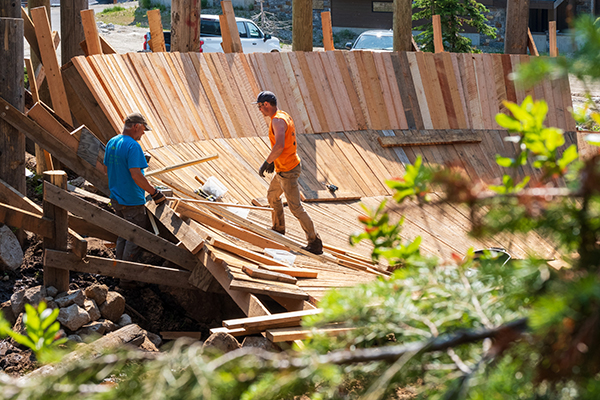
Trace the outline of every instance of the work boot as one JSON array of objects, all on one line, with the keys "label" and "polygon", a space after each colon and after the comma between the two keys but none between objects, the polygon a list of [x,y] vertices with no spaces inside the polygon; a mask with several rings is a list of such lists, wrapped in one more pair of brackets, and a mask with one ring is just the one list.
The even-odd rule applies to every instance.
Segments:
[{"label": "work boot", "polygon": [[285,235],[285,228],[283,229],[277,229],[273,227],[270,229],[282,235]]},{"label": "work boot", "polygon": [[310,242],[307,246],[303,247],[302,248],[302,249],[317,255],[323,254],[323,246],[322,241],[321,239],[317,237],[314,241]]}]

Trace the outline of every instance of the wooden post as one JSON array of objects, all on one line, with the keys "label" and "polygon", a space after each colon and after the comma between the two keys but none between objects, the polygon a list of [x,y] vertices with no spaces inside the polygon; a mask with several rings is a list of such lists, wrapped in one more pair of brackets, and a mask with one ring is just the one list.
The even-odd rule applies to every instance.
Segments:
[{"label": "wooden post", "polygon": [[393,51],[413,51],[412,39],[412,1],[408,0],[394,0],[393,5],[394,9],[393,18]]},{"label": "wooden post", "polygon": [[433,25],[434,47],[434,52],[439,53],[444,52],[443,41],[442,31],[441,24],[441,19],[440,15],[433,15],[432,18]]},{"label": "wooden post", "polygon": [[292,2],[292,24],[293,28],[292,47],[293,51],[313,51],[313,25],[312,4],[312,0],[296,0]]},{"label": "wooden post", "polygon": [[20,2],[2,0],[4,1],[0,1],[0,18],[20,18],[20,12],[21,14],[20,6]]},{"label": "wooden post", "polygon": [[60,68],[58,64],[58,60],[54,46],[47,13],[45,7],[39,7],[31,10],[32,18],[35,25],[37,39],[45,70],[51,98],[54,111],[66,122],[71,125],[73,123]]},{"label": "wooden post", "polygon": [[323,43],[325,51],[334,51],[334,43],[333,38],[331,18],[331,14],[329,11],[321,12],[321,17],[323,37]]},{"label": "wooden post", "polygon": [[[24,111],[24,70],[23,66],[24,52],[24,26],[23,21],[20,17],[20,7],[15,9],[7,8],[11,13],[15,10],[19,13],[17,18],[0,17],[0,58],[0,96],[20,111]],[[25,136],[5,121],[0,119],[0,150],[2,154],[0,158],[0,178],[22,193],[26,194],[25,175]],[[0,113],[5,112],[1,108]]]},{"label": "wooden post", "polygon": [[[229,35],[231,44],[231,52],[242,53],[243,51],[238,29],[232,4],[230,0],[221,1],[221,5],[223,13],[224,18],[226,22],[226,29]],[[222,23],[221,25],[222,32],[224,27]],[[226,39],[223,35],[223,41]]]},{"label": "wooden post", "polygon": [[[68,247],[68,212],[44,200],[43,209],[43,216],[54,221],[54,227],[53,238],[44,238],[44,248],[63,251],[67,251]],[[69,271],[61,269],[52,268],[44,266],[44,287],[54,286],[60,292],[68,291],[69,287]],[[66,190],[67,180],[67,174],[63,171],[48,171],[44,173],[44,186],[47,182]],[[46,186],[43,190],[46,191]]]},{"label": "wooden post", "polygon": [[549,21],[549,55],[552,57],[558,57],[557,38],[556,25],[556,21]]},{"label": "wooden post", "polygon": [[81,17],[80,12],[88,8],[88,0],[61,0],[60,15],[61,25],[61,64],[63,65],[70,61],[73,57],[84,55],[79,43],[84,39],[84,30]]},{"label": "wooden post", "polygon": [[147,13],[151,38],[150,44],[152,52],[166,52],[166,48],[165,44],[161,16],[161,11],[158,9],[148,10]]},{"label": "wooden post", "polygon": [[507,0],[505,44],[504,50],[505,54],[527,54],[527,31],[529,20],[529,0]]},{"label": "wooden post", "polygon": [[200,48],[200,24],[201,4],[201,0],[172,0],[171,5],[171,52],[198,52]]},{"label": "wooden post", "polygon": [[85,39],[87,47],[87,55],[93,55],[102,54],[102,49],[100,39],[98,33],[97,26],[95,20],[95,13],[93,9],[88,9],[80,11],[81,17],[81,22],[83,26],[83,30],[85,35]]},{"label": "wooden post", "polygon": [[232,53],[232,42],[231,37],[227,23],[225,15],[219,15],[219,20],[221,32],[222,41],[221,42],[221,46],[224,53]]},{"label": "wooden post", "polygon": [[528,29],[528,38],[527,45],[530,55],[535,56],[539,56],[539,53],[535,44],[533,37],[529,28]]}]

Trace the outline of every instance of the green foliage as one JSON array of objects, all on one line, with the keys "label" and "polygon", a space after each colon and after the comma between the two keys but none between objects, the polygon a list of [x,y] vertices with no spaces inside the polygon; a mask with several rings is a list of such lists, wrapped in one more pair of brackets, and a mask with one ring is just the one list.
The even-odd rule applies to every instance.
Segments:
[{"label": "green foliage", "polygon": [[19,344],[29,347],[40,361],[49,360],[56,354],[52,354],[51,349],[58,345],[66,342],[65,338],[58,338],[58,334],[60,330],[60,324],[56,320],[60,310],[57,308],[53,310],[46,307],[46,303],[42,300],[36,309],[31,304],[25,304],[25,314],[23,319],[26,329],[26,336],[12,330],[8,322],[0,312],[0,336],[9,336]]},{"label": "green foliage", "polygon": [[454,52],[480,52],[471,45],[471,40],[461,34],[466,24],[472,27],[478,32],[492,38],[496,38],[496,29],[487,24],[488,19],[484,14],[488,11],[486,7],[475,0],[456,1],[452,0],[413,0],[412,5],[414,11],[412,17],[413,21],[423,20],[427,22],[415,27],[414,29],[424,31],[414,38],[424,51],[434,52],[432,15],[440,15],[443,41],[445,51]]},{"label": "green foliage", "polygon": [[108,14],[116,12],[124,11],[127,9],[119,5],[111,7],[106,8],[99,13],[100,14]]}]

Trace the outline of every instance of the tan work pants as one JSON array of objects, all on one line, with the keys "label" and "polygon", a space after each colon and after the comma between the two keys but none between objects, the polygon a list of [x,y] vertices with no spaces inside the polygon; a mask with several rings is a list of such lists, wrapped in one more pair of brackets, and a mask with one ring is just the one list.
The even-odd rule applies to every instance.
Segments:
[{"label": "tan work pants", "polygon": [[283,205],[280,196],[285,194],[289,208],[292,213],[299,221],[306,235],[309,244],[318,237],[315,231],[314,225],[310,217],[303,207],[301,202],[298,181],[301,171],[301,166],[299,163],[296,167],[289,171],[275,173],[267,192],[267,199],[271,208],[273,208],[272,215],[273,229],[279,231],[285,231],[285,223]]}]

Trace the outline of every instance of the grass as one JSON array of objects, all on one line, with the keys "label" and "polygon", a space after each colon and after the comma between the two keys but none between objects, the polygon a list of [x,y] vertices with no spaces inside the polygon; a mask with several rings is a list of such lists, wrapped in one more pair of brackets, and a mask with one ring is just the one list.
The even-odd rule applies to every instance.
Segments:
[{"label": "grass", "polygon": [[125,11],[127,9],[121,6],[112,6],[114,7],[109,7],[101,11],[100,14],[108,14],[121,11]]},{"label": "grass", "polygon": [[[96,15],[96,20],[101,21],[107,24],[111,23],[115,25],[132,26],[149,28],[147,13],[148,9],[139,7],[137,8],[126,8],[119,6],[114,7],[110,7],[101,12]],[[171,15],[170,10],[163,7],[153,7],[153,9],[161,9],[161,18],[163,29],[170,30],[171,26]]]}]

